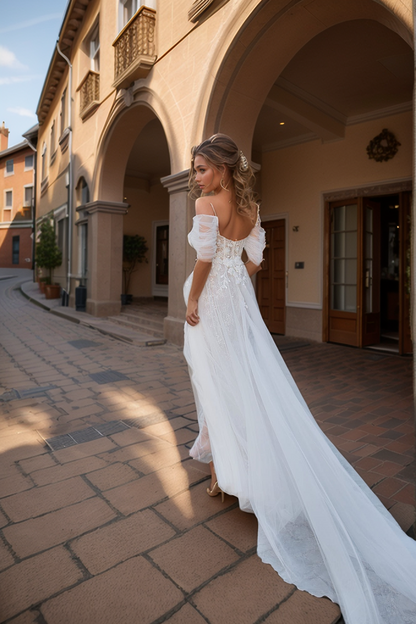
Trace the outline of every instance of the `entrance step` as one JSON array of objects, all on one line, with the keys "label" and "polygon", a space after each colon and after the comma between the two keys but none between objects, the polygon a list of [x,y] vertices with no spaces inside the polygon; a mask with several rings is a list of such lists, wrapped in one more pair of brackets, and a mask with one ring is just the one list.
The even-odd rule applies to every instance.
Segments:
[{"label": "entrance step", "polygon": [[163,323],[157,323],[156,321],[152,321],[146,318],[133,317],[133,320],[127,317],[131,315],[126,315],[122,313],[120,315],[116,316],[109,317],[109,321],[110,320],[118,325],[131,329],[145,333],[158,338],[163,338]]},{"label": "entrance step", "polygon": [[385,352],[397,354],[399,353],[399,347],[397,343],[393,344],[394,343],[389,344],[385,342],[374,345],[373,345],[366,347],[366,349],[371,350]]},{"label": "entrance step", "polygon": [[127,306],[123,306],[120,314],[110,317],[109,320],[123,327],[137,331],[159,339],[163,339],[164,318],[167,316],[167,303],[164,301],[145,300],[137,303],[135,302]]},{"label": "entrance step", "polygon": [[399,336],[398,332],[386,332],[381,334],[381,340],[384,341],[391,341],[398,342],[399,340]]}]

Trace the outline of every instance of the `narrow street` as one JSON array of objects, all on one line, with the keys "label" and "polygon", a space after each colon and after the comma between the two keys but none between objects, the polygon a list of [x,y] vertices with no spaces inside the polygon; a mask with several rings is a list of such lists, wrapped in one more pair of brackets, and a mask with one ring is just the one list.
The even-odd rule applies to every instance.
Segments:
[{"label": "narrow street", "polygon": [[[326,598],[317,599],[283,582],[270,567],[261,563],[256,554],[256,518],[239,510],[236,499],[227,495],[224,501],[206,496],[209,468],[190,459],[187,451],[197,433],[196,414],[186,364],[180,348],[170,344],[149,347],[132,345],[39,308],[24,297],[18,286],[26,277],[0,279],[0,622],[18,624],[155,624],[165,622],[172,624],[334,624],[340,621],[340,609]],[[327,344],[280,338],[278,344],[319,425],[380,498],[406,532],[414,522],[415,495],[414,490],[415,466],[411,359]]]}]

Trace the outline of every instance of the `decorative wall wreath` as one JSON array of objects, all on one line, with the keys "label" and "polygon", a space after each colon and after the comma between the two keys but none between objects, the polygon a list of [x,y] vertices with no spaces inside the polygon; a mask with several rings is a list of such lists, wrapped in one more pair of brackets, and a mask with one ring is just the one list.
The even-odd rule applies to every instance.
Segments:
[{"label": "decorative wall wreath", "polygon": [[398,150],[398,146],[402,145],[397,140],[393,133],[389,132],[387,129],[383,129],[382,132],[371,140],[366,149],[368,154],[369,159],[374,159],[379,162],[388,160],[394,157]]}]

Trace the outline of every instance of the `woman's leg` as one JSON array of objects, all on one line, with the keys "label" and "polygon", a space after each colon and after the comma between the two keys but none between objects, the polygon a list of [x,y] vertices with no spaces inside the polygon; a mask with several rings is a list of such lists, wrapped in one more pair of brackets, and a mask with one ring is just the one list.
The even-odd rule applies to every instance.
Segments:
[{"label": "woman's leg", "polygon": [[217,480],[217,478],[213,461],[212,460],[209,464],[211,472],[211,480],[210,489],[212,490]]}]

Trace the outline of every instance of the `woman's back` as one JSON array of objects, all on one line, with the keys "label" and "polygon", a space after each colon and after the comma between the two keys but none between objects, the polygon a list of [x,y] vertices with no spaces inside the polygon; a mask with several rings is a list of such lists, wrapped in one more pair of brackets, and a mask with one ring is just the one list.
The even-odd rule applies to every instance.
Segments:
[{"label": "woman's back", "polygon": [[202,214],[214,214],[218,217],[220,234],[224,237],[234,241],[245,239],[250,233],[254,225],[251,219],[247,216],[243,216],[237,213],[235,202],[224,201],[223,198],[208,196],[198,198],[196,206],[196,212]]}]

